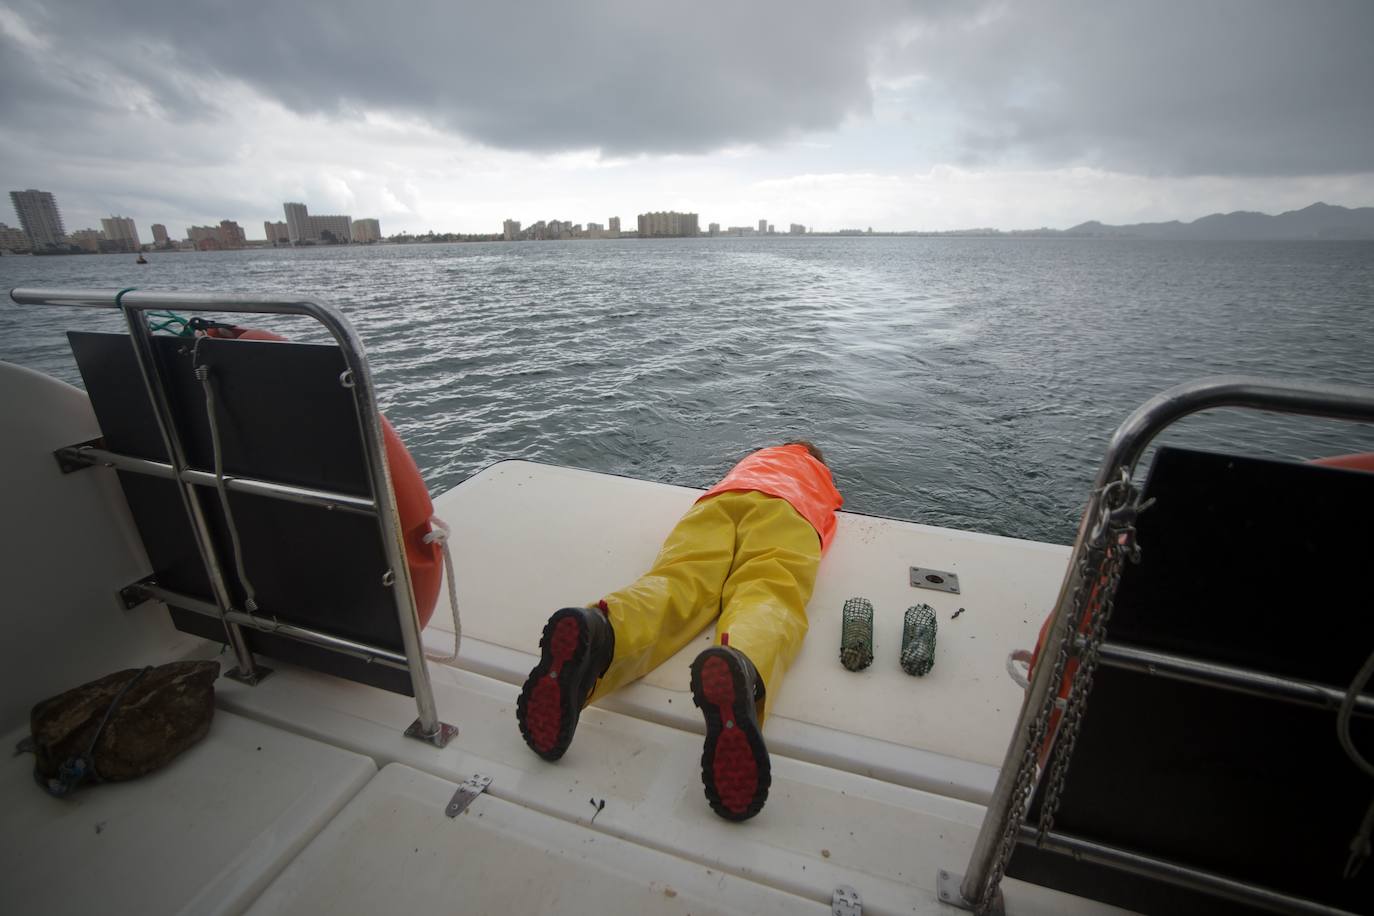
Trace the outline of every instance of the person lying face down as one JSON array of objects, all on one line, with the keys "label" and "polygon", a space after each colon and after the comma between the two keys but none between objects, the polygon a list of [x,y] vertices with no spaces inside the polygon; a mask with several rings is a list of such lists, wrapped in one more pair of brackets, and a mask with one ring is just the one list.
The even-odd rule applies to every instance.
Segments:
[{"label": "person lying face down", "polygon": [[542,758],[555,762],[569,749],[582,707],[658,667],[715,620],[715,645],[701,652],[691,666],[691,692],[707,724],[701,769],[706,797],[713,811],[727,819],[741,822],[763,809],[771,782],[769,756],[760,731],[775,694],[808,629],[806,613],[821,557],[836,533],[836,512],[844,503],[820,450],[807,441],[797,441],[758,450],[743,459],[693,505],[667,536],[652,567],[635,582],[603,598],[592,607],[567,607],[554,612],[543,630],[540,660],[530,673],[517,702],[517,721],[526,743]]}]

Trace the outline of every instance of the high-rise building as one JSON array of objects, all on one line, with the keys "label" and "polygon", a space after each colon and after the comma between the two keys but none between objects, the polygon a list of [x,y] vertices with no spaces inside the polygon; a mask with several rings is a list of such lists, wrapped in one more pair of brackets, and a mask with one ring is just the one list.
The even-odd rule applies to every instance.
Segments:
[{"label": "high-rise building", "polygon": [[168,245],[170,241],[165,224],[152,224],[151,230],[152,232],[154,245],[160,247],[164,247]]},{"label": "high-rise building", "polygon": [[186,231],[186,236],[193,244],[197,250],[205,251],[210,250],[220,250],[222,246],[220,242],[219,227],[215,226],[189,226]]},{"label": "high-rise building", "polygon": [[288,240],[293,244],[305,241],[314,241],[314,237],[310,231],[308,211],[304,203],[288,202],[283,204],[288,230]]},{"label": "high-rise building", "polygon": [[330,244],[346,244],[352,240],[352,218],[347,215],[325,215],[319,216],[311,215],[308,219],[313,239],[319,241]]},{"label": "high-rise building", "polygon": [[768,225],[766,219],[760,219],[758,222],[758,228],[757,230],[759,234],[763,234],[767,233],[768,229]]},{"label": "high-rise building", "polygon": [[713,222],[708,225],[708,234],[713,237],[720,235],[720,223]]},{"label": "high-rise building", "polygon": [[265,236],[268,243],[272,245],[285,244],[290,244],[290,237],[288,223],[280,221],[274,222],[265,220],[264,225]]},{"label": "high-rise building", "polygon": [[32,251],[32,245],[27,234],[20,228],[10,227],[0,222],[0,250],[18,253]]},{"label": "high-rise building", "polygon": [[521,222],[517,220],[507,219],[503,221],[503,239],[506,241],[514,241],[520,239],[521,231]]},{"label": "high-rise building", "polygon": [[233,250],[245,248],[246,236],[243,230],[236,221],[224,220],[217,226],[192,226],[187,229],[187,238],[200,250]]},{"label": "high-rise building", "polygon": [[113,216],[101,219],[102,229],[107,241],[111,243],[111,249],[119,251],[139,251],[141,244],[132,218]]},{"label": "high-rise building", "polygon": [[242,249],[246,243],[246,234],[236,221],[228,220],[222,220],[219,226],[219,236],[222,247],[229,249]]},{"label": "high-rise building", "polygon": [[698,213],[682,213],[674,211],[658,211],[638,215],[638,230],[641,238],[665,237],[693,237],[699,235]]},{"label": "high-rise building", "polygon": [[794,223],[789,226],[789,234],[796,235],[802,235],[806,233],[806,227],[803,225]]},{"label": "high-rise building", "polygon": [[609,218],[608,223],[608,232],[613,235],[618,235],[621,231],[621,222],[620,217],[614,216]]},{"label": "high-rise building", "polygon": [[379,221],[374,218],[366,218],[351,221],[351,240],[356,243],[374,243],[380,241],[381,237]]},{"label": "high-rise building", "polygon": [[93,229],[84,229],[74,231],[68,236],[70,243],[90,253],[100,253],[102,242],[106,241],[100,231]]},{"label": "high-rise building", "polygon": [[23,191],[11,191],[10,196],[15,212],[25,233],[34,249],[60,247],[65,244],[65,234],[61,217],[53,195],[49,192],[31,189]]},{"label": "high-rise building", "polygon": [[771,234],[775,234],[775,226],[770,223],[767,226],[767,233],[771,235]]}]

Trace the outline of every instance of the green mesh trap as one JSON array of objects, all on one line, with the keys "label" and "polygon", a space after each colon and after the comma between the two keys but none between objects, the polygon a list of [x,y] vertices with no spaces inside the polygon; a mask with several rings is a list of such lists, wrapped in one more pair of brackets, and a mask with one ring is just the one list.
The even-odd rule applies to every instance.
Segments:
[{"label": "green mesh trap", "polygon": [[921,604],[909,608],[905,611],[900,659],[901,668],[910,675],[922,676],[928,673],[933,666],[936,645],[937,623],[935,612],[929,605]]},{"label": "green mesh trap", "polygon": [[852,598],[845,601],[842,613],[842,628],[840,652],[840,659],[843,666],[850,671],[857,671],[867,668],[873,660],[873,624],[874,608],[869,600],[862,598]]}]

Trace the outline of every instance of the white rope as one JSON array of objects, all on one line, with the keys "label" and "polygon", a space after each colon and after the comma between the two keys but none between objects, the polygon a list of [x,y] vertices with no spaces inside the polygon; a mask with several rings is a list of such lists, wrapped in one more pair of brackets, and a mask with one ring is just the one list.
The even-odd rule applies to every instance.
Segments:
[{"label": "white rope", "polygon": [[[1008,654],[1006,661],[1006,670],[1013,681],[1023,689],[1029,689],[1029,682],[1032,654],[1029,650],[1014,650]],[[1058,697],[1055,701],[1056,708],[1063,710],[1068,705],[1065,697]],[[1023,671],[1022,665],[1026,666]]]},{"label": "white rope", "polygon": [[[1032,654],[1026,650],[1014,650],[1007,656],[1006,669],[1012,680],[1023,689],[1029,689],[1029,668]],[[1024,671],[1017,663],[1026,665]]]},{"label": "white rope", "polygon": [[453,564],[449,545],[450,527],[437,516],[430,518],[431,530],[423,538],[423,543],[438,543],[442,551],[449,600],[452,613],[454,637],[452,654],[446,655],[425,653],[427,658],[433,661],[448,663],[455,661],[459,653],[461,642],[461,622],[456,590],[456,583]]},{"label": "white rope", "polygon": [[259,609],[256,599],[256,592],[246,572],[241,544],[228,496],[223,469],[222,452],[217,417],[215,389],[209,366],[199,363],[199,347],[205,337],[197,338],[193,351],[194,374],[202,383],[211,438],[216,489],[229,534],[238,578],[245,593],[245,609],[250,615]]}]

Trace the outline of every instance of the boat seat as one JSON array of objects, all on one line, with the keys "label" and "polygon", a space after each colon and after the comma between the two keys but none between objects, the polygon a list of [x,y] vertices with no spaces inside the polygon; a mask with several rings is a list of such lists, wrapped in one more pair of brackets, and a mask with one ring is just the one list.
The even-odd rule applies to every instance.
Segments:
[{"label": "boat seat", "polygon": [[[196,358],[213,371],[225,474],[371,499],[371,488],[353,394],[340,381],[347,367],[339,347],[319,344],[201,339],[159,335],[150,338],[153,354],[190,467],[213,469],[214,453],[204,391],[193,369]],[[228,494],[243,556],[263,617],[405,655],[392,589],[384,581],[388,566],[375,516],[232,490]],[[194,600],[167,601],[176,628],[223,643],[225,636],[213,589],[176,481],[120,468],[119,479],[151,564],[156,587]],[[128,335],[72,331],[68,336],[108,451],[149,461],[168,462],[167,450]],[[252,651],[411,696],[412,680],[405,668],[378,664],[245,625],[241,633]],[[202,487],[201,502],[235,607],[244,607],[247,596],[235,568],[230,528],[211,487]]]},{"label": "boat seat", "polygon": [[[1143,496],[1156,500],[1138,519],[1141,564],[1125,568],[1054,826],[1055,831],[1161,858],[1344,910],[1374,913],[1374,862],[1351,880],[1342,877],[1353,838],[1374,794],[1374,782],[1356,768],[1337,743],[1335,705],[1305,705],[1151,673],[1126,657],[1126,650],[1142,650],[1310,682],[1343,694],[1374,647],[1374,625],[1366,576],[1373,543],[1374,473],[1161,447],[1150,469]],[[1249,913],[1237,904],[1021,843],[1006,874],[1147,913]],[[1374,746],[1374,718],[1358,713],[1352,723],[1353,742],[1368,755]],[[1038,795],[1027,823],[1038,818]]]},{"label": "boat seat", "polygon": [[[5,828],[0,835],[0,912],[84,916],[102,913],[172,913],[229,916],[242,912],[281,870],[377,772],[372,759],[219,710],[206,737],[161,770],[134,781],[84,786],[66,800],[50,797],[32,780],[33,756],[5,754],[0,792]],[[5,737],[9,748],[28,733],[25,729]]]}]

